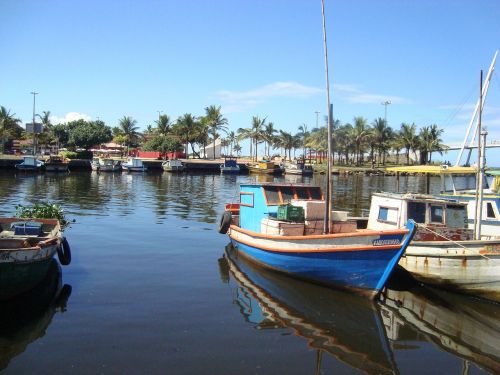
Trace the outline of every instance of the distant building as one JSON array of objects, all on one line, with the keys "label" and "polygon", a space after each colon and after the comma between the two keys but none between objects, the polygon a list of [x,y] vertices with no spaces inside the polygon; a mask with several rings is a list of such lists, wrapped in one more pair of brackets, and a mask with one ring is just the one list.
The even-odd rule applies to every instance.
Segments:
[{"label": "distant building", "polygon": [[203,148],[200,151],[200,155],[202,158],[211,159],[217,159],[221,158],[221,138],[217,138],[214,142],[210,144],[205,147],[205,151]]}]

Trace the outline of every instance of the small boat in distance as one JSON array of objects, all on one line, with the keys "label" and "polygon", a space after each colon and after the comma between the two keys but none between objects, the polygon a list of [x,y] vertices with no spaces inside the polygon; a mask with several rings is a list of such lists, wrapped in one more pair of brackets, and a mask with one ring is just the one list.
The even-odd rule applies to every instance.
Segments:
[{"label": "small boat in distance", "polygon": [[313,175],[314,170],[311,164],[306,164],[304,160],[303,159],[299,159],[294,161],[290,163],[285,163],[284,166],[284,173],[287,174],[300,175],[305,176],[309,176]]},{"label": "small boat in distance", "polygon": [[120,171],[122,170],[121,161],[112,159],[110,158],[94,158],[91,163],[91,167],[93,171],[102,172],[115,172]]},{"label": "small boat in distance", "polygon": [[147,171],[147,167],[144,164],[142,159],[136,158],[128,158],[127,162],[120,164],[122,165],[122,169],[127,171],[130,172],[143,172]]},{"label": "small boat in distance", "polygon": [[247,164],[247,167],[250,173],[268,174],[273,175],[280,175],[284,172],[281,166],[275,164],[274,162],[266,160],[262,160],[262,161],[255,163],[251,163]]},{"label": "small boat in distance", "polygon": [[55,219],[32,219],[10,218],[0,218],[0,300],[8,299],[25,292],[37,285],[45,276],[53,257],[57,253],[61,264],[66,265],[70,263],[71,259],[70,249],[67,240],[63,237],[60,222]]},{"label": "small boat in distance", "polygon": [[68,172],[69,168],[69,161],[65,159],[64,158],[63,156],[59,155],[50,155],[48,159],[44,162],[46,172]]},{"label": "small boat in distance", "polygon": [[167,172],[183,172],[185,168],[184,164],[179,160],[177,159],[170,159],[163,162],[162,165],[163,170]]},{"label": "small boat in distance", "polygon": [[38,160],[36,156],[24,156],[23,158],[23,162],[19,163],[15,165],[15,168],[19,170],[28,172],[30,171],[34,172],[35,171],[40,171],[43,167],[45,162]]},{"label": "small boat in distance", "polygon": [[221,173],[224,174],[239,174],[240,172],[240,168],[238,164],[237,163],[237,158],[229,157],[228,157],[224,159],[224,163],[220,165]]},{"label": "small boat in distance", "polygon": [[406,229],[378,230],[356,230],[356,222],[348,221],[346,212],[334,212],[332,224],[332,233],[323,234],[325,201],[320,187],[298,184],[276,183],[251,183],[240,185],[240,202],[235,204],[227,204],[219,225],[219,233],[227,233],[238,254],[263,267],[301,279],[338,288],[347,289],[373,298],[380,292],[408,245],[416,229],[413,222],[409,221]]}]

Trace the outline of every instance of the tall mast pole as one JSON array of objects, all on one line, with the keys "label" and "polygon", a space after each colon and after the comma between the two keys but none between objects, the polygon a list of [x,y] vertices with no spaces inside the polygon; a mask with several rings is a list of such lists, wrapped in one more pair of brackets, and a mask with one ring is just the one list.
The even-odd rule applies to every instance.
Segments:
[{"label": "tall mast pole", "polygon": [[326,80],[327,108],[328,118],[328,122],[327,126],[328,130],[328,153],[327,176],[327,186],[325,199],[326,203],[325,206],[324,225],[323,232],[326,234],[330,233],[330,226],[332,186],[332,179],[331,175],[332,169],[332,146],[331,142],[332,136],[332,117],[330,101],[329,73],[328,68],[328,58],[327,43],[326,30],[325,11],[324,0],[321,0],[322,8],[323,33],[324,49],[325,70]]},{"label": "tall mast pole", "polygon": [[479,108],[479,112],[477,128],[477,136],[478,158],[477,164],[476,185],[477,188],[476,193],[476,210],[474,230],[474,239],[479,240],[481,236],[482,203],[483,193],[483,154],[482,135],[483,135],[481,127],[482,115],[482,106],[483,96],[482,92],[483,80],[483,72],[481,69],[480,76],[480,89]]}]

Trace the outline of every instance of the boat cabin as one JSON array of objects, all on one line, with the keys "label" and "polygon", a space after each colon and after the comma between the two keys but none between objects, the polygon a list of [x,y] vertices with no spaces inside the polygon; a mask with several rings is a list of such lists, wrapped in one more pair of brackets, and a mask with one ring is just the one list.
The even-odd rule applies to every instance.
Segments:
[{"label": "boat cabin", "polygon": [[368,229],[381,230],[400,228],[404,227],[408,220],[412,219],[419,225],[419,229],[414,237],[414,241],[424,240],[427,241],[442,241],[447,239],[456,240],[465,240],[472,239],[473,231],[467,228],[467,203],[462,203],[455,199],[441,198],[430,195],[419,194],[381,193],[374,193],[372,197],[367,227]]},{"label": "boat cabin", "polygon": [[306,185],[292,184],[260,183],[254,183],[252,184],[244,184],[240,185],[239,226],[243,229],[259,232],[261,231],[261,221],[269,217],[277,217],[278,210],[278,206],[290,203],[293,201],[323,201],[323,196],[320,187]]}]

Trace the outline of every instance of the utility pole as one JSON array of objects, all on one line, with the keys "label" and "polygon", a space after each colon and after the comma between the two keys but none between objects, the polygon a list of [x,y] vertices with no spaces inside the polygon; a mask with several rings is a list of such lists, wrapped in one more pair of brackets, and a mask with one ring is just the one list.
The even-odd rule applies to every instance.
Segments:
[{"label": "utility pole", "polygon": [[35,92],[31,92],[31,93],[33,96],[33,115],[32,119],[33,133],[33,154],[35,157],[36,153],[36,136],[35,117],[35,101],[36,95],[39,93]]}]

